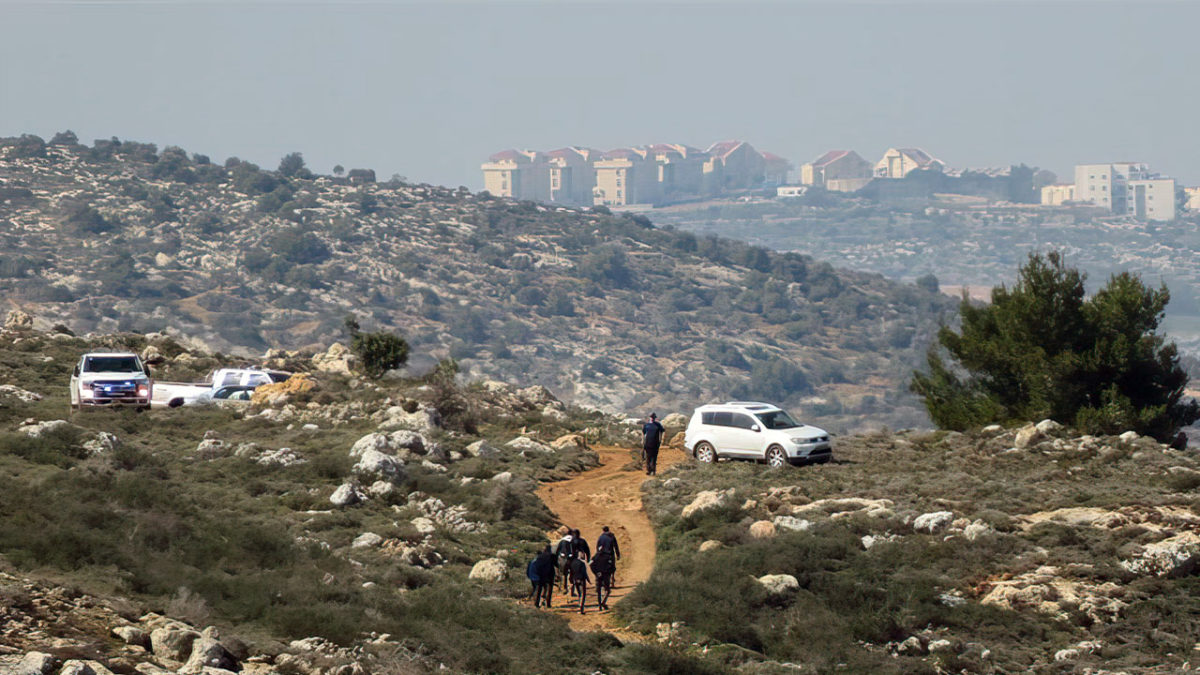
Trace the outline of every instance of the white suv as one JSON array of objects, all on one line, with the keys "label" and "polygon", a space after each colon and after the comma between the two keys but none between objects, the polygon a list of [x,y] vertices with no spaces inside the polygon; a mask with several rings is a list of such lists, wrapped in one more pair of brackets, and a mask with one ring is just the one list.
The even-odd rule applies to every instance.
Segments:
[{"label": "white suv", "polygon": [[711,463],[720,458],[738,458],[762,460],[772,467],[780,467],[788,463],[822,463],[830,461],[832,452],[829,434],[822,429],[796,422],[783,410],[777,406],[758,402],[731,402],[723,404],[704,405],[695,410],[685,431],[685,448],[699,462]]}]

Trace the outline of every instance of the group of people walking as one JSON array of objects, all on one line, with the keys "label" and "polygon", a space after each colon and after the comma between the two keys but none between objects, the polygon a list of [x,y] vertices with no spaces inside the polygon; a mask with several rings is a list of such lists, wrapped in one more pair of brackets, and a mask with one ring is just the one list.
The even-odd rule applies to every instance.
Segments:
[{"label": "group of people walking", "polygon": [[[615,536],[607,526],[602,526],[602,533],[597,537],[595,555],[578,529],[569,529],[553,548],[547,543],[543,550],[527,567],[527,575],[532,585],[531,592],[535,607],[550,607],[554,588],[560,584],[562,593],[570,593],[571,598],[578,597],[580,614],[584,614],[588,586],[591,581],[588,570],[594,575],[598,609],[606,610],[616,574],[616,561],[620,559],[620,550]],[[574,604],[573,598],[567,604]]]}]

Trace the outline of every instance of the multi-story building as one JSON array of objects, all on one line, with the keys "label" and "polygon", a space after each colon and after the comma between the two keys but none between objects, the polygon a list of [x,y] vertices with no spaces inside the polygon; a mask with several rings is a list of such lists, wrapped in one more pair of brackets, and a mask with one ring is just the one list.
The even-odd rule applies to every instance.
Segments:
[{"label": "multi-story building", "polygon": [[1191,212],[1200,211],[1200,187],[1185,187],[1183,189],[1185,202],[1184,208]]},{"label": "multi-story building", "polygon": [[800,183],[804,185],[812,185],[819,186],[831,191],[850,192],[860,189],[871,181],[873,174],[873,165],[852,150],[831,150],[812,162],[802,165]]},{"label": "multi-story building", "polygon": [[592,189],[595,184],[595,170],[591,164],[599,155],[598,151],[587,148],[571,146],[545,153],[545,174],[544,179],[547,183],[547,201],[577,205],[589,205],[593,204]]},{"label": "multi-story building", "polygon": [[603,153],[587,148],[572,146],[548,152],[508,150],[494,154],[482,166],[485,190],[498,197],[580,205],[606,205],[657,204],[694,196],[760,187],[765,182],[775,184],[785,182],[790,166],[786,159],[770,153],[760,153],[745,141],[724,141],[704,150],[681,144],[656,144],[640,147],[620,148]]},{"label": "multi-story building", "polygon": [[539,158],[535,151],[506,150],[491,155],[488,161],[481,166],[484,176],[484,189],[495,196],[519,199],[534,199],[534,164]]},{"label": "multi-story building", "polygon": [[747,189],[761,185],[764,179],[766,159],[746,141],[729,140],[715,143],[708,148],[709,159],[704,164],[705,183],[706,193],[715,194],[729,190]]},{"label": "multi-story building", "polygon": [[1040,193],[1040,204],[1047,205],[1060,206],[1068,202],[1074,201],[1075,191],[1075,184],[1053,184],[1042,187]]},{"label": "multi-story building", "polygon": [[1118,215],[1127,215],[1146,220],[1168,221],[1176,219],[1174,179],[1151,173],[1147,164],[1138,162],[1119,162],[1115,163],[1076,165],[1075,170],[1075,202],[1092,204]]},{"label": "multi-story building", "polygon": [[922,170],[942,171],[945,166],[943,162],[934,158],[919,148],[889,148],[876,164],[874,173],[875,177],[896,179],[903,178],[913,171]]}]

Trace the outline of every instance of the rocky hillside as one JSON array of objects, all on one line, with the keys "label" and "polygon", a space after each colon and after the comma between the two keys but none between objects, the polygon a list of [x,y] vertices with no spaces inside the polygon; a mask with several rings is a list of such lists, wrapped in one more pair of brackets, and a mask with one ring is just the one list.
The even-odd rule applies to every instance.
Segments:
[{"label": "rocky hillside", "polygon": [[269,346],[316,350],[343,338],[343,318],[353,313],[366,330],[391,329],[414,343],[414,367],[419,371],[450,355],[473,375],[546,385],[564,400],[617,412],[647,407],[688,410],[699,403],[743,396],[788,401],[804,415],[839,430],[868,423],[906,426],[924,419],[902,384],[919,360],[938,319],[952,310],[952,301],[926,289],[889,282],[876,275],[840,271],[805,256],[777,254],[741,243],[657,228],[646,218],[505,202],[459,189],[376,181],[369,171],[352,171],[348,178],[312,176],[297,156],[270,172],[232,157],[221,165],[185,151],[114,139],[85,146],[63,133],[47,144],[34,136],[0,142],[0,293],[39,319],[39,329],[62,324],[77,332],[167,332],[204,349],[256,354]]},{"label": "rocky hillside", "polygon": [[832,464],[774,473],[755,465],[725,463],[710,467],[687,464],[643,487],[662,551],[653,576],[618,610],[637,627],[658,631],[665,642],[693,646],[734,666],[784,661],[802,665],[805,672],[944,673],[1194,673],[1200,630],[1200,462],[1194,452],[1177,451],[1131,432],[1112,437],[1082,436],[1048,420],[1020,428],[990,427],[974,433],[881,433],[841,439]]}]

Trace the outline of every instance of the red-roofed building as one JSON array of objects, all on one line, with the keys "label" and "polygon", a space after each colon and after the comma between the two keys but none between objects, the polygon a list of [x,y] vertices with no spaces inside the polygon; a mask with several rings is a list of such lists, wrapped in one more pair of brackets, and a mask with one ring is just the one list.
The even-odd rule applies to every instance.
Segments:
[{"label": "red-roofed building", "polygon": [[546,169],[543,176],[539,171],[538,179],[547,181],[545,188],[548,201],[576,205],[592,205],[592,189],[595,183],[595,170],[591,163],[601,154],[597,151],[589,148],[570,146],[545,153]]},{"label": "red-roofed building", "polygon": [[786,159],[773,153],[764,151],[761,152],[764,162],[764,183],[771,185],[782,185],[787,183],[788,174],[793,167],[790,162]]},{"label": "red-roofed building", "polygon": [[919,148],[890,148],[876,164],[874,172],[876,177],[887,178],[903,178],[913,171],[920,170],[929,170],[941,172],[945,166],[943,162],[934,158]]},{"label": "red-roofed building", "polygon": [[604,153],[593,164],[595,172],[595,185],[593,189],[593,203],[597,205],[618,206],[641,203],[646,204],[659,202],[659,192],[654,161],[647,148],[630,148],[616,148]]},{"label": "red-roofed building", "polygon": [[522,151],[509,149],[489,156],[489,161],[481,165],[484,175],[484,189],[495,196],[519,199],[533,199],[535,177],[534,166],[540,159],[536,151]]},{"label": "red-roofed building", "polygon": [[858,190],[867,184],[873,177],[873,165],[852,150],[831,150],[815,160],[802,166],[800,180],[801,184],[819,186],[829,190],[846,192]]},{"label": "red-roofed building", "polygon": [[765,161],[762,154],[745,141],[730,140],[715,143],[706,150],[710,156],[704,167],[704,188],[707,193],[716,194],[729,190],[745,189],[760,186],[764,178]]}]

